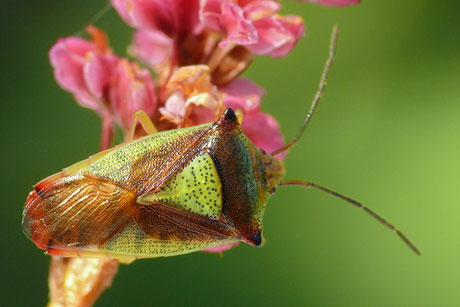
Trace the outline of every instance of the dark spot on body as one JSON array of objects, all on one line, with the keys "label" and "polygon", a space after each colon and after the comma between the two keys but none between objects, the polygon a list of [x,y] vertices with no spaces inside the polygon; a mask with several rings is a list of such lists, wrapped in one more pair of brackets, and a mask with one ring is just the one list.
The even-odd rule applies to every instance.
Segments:
[{"label": "dark spot on body", "polygon": [[253,238],[253,242],[255,246],[260,246],[262,243],[262,234],[260,229],[256,234],[254,234]]}]

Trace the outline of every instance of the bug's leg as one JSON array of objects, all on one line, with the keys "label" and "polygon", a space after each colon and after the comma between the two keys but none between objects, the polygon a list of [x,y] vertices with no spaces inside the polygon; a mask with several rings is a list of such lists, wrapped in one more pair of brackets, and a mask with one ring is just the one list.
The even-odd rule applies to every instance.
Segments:
[{"label": "bug's leg", "polygon": [[308,181],[294,180],[289,180],[280,182],[280,186],[286,185],[289,186],[302,186],[308,188],[315,188],[322,191],[339,198],[349,203],[354,206],[363,210],[369,215],[375,219],[389,229],[395,232],[402,241],[419,256],[421,253],[415,245],[394,225],[361,203],[346,196],[338,193],[325,187]]},{"label": "bug's leg", "polygon": [[142,110],[136,110],[138,111],[134,112],[132,121],[130,129],[128,134],[127,139],[128,142],[132,141],[135,137],[136,128],[138,123],[140,123],[147,135],[153,134],[157,132],[157,130],[155,126],[147,114]]}]

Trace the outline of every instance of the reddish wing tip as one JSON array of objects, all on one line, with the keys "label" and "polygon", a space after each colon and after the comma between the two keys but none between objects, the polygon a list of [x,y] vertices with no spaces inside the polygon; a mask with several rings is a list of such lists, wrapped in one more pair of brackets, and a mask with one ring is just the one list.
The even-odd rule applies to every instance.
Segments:
[{"label": "reddish wing tip", "polygon": [[[46,178],[42,180],[38,183],[34,185],[34,190],[40,195],[45,191],[49,189],[55,184],[57,180],[63,177],[62,171]],[[27,201],[28,204],[29,200],[29,198]],[[30,193],[29,196],[30,198]]]},{"label": "reddish wing tip", "polygon": [[36,189],[34,191],[30,192],[27,198],[25,208],[23,212],[22,223],[22,228],[25,235],[31,240],[41,249],[46,250],[47,246],[47,242],[49,238],[45,236],[46,232],[44,231],[43,226],[39,219],[34,218],[43,214],[40,204],[42,200],[39,194],[40,188],[33,187]]}]

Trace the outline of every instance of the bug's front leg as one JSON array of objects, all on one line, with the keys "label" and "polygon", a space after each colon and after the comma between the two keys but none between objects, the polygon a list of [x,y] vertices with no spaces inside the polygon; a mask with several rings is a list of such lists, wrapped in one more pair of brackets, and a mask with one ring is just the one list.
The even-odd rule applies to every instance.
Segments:
[{"label": "bug's front leg", "polygon": [[148,135],[152,134],[157,133],[157,130],[155,126],[147,114],[142,110],[137,110],[133,115],[131,126],[127,135],[126,139],[127,143],[135,139],[135,134],[138,123],[140,123],[143,129],[146,133]]}]

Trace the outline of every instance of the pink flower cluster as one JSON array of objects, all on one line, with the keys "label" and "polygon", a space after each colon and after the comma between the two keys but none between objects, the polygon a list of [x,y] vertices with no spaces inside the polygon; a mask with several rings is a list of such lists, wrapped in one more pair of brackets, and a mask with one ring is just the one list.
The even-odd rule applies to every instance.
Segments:
[{"label": "pink flower cluster", "polygon": [[109,47],[105,33],[94,27],[88,25],[87,30],[92,35],[92,42],[78,37],[71,37],[59,39],[49,52],[50,60],[53,67],[56,80],[62,87],[72,93],[79,104],[85,107],[92,109],[101,116],[103,125],[101,149],[105,149],[111,146],[115,122],[125,131],[129,128],[133,113],[137,110],[141,109],[151,116],[155,114],[157,107],[157,98],[155,82],[148,69],[142,68],[137,64],[115,56]]},{"label": "pink flower cluster", "polygon": [[[114,54],[103,31],[92,26],[87,27],[91,40],[75,37],[61,38],[51,49],[49,55],[57,82],[74,96],[80,105],[95,111],[102,118],[102,133],[101,150],[112,146],[115,124],[126,133],[130,126],[133,113],[138,110],[144,110],[151,118],[159,131],[190,126],[214,121],[227,106],[243,113],[242,129],[255,145],[270,153],[284,145],[277,121],[270,115],[261,111],[260,105],[264,90],[249,79],[238,77],[252,61],[254,55],[266,55],[276,58],[285,56],[293,49],[304,32],[303,18],[293,15],[279,16],[280,3],[272,0],[110,0],[113,6],[123,20],[135,29],[132,43],[129,50],[145,67]],[[336,6],[355,4],[360,0],[307,0],[325,5]],[[236,245],[232,243],[208,249],[209,252],[220,252]],[[151,73],[152,69],[155,73],[155,78]]]}]

